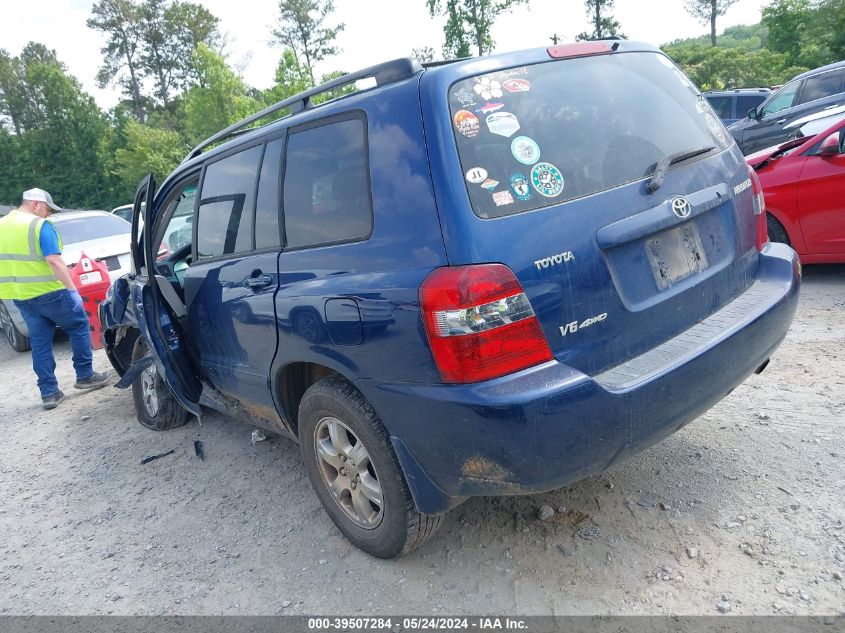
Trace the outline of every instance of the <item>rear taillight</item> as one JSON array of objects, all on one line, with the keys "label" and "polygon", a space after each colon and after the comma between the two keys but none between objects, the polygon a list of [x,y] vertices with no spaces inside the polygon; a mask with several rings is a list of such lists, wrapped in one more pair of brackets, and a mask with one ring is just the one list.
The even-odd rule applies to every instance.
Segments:
[{"label": "rear taillight", "polygon": [[420,288],[420,300],[424,324],[435,362],[445,383],[475,383],[508,374],[552,359],[552,355],[533,310],[521,286],[511,270],[503,264],[474,265],[438,268],[427,277]]},{"label": "rear taillight", "polygon": [[756,246],[758,251],[761,251],[763,247],[768,241],[767,222],[765,201],[761,183],[754,169],[749,166],[749,172],[752,185],[753,199],[753,205],[756,222]]}]

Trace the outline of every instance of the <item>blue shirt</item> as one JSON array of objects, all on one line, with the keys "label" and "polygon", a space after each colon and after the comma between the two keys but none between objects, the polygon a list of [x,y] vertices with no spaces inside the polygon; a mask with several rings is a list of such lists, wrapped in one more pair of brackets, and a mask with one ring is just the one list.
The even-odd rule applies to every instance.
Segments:
[{"label": "blue shirt", "polygon": [[41,227],[39,242],[42,255],[44,256],[61,254],[61,249],[59,245],[59,236],[53,224],[46,220]]}]

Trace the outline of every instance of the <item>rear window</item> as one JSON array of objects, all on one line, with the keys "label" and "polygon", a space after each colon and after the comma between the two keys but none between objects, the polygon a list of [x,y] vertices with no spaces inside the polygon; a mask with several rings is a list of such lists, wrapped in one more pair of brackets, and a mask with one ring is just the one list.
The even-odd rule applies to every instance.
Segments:
[{"label": "rear window", "polygon": [[731,139],[720,120],[684,74],[663,55],[652,53],[626,53],[547,62],[479,76],[457,82],[450,90],[450,105],[455,136],[472,208],[482,218],[498,217],[558,204],[650,176],[661,157],[678,152],[712,146],[722,150],[730,145]]},{"label": "rear window", "polygon": [[53,219],[54,225],[61,238],[64,245],[72,244],[130,233],[131,225],[130,223],[116,216],[110,215],[102,215],[82,217],[64,220]]}]

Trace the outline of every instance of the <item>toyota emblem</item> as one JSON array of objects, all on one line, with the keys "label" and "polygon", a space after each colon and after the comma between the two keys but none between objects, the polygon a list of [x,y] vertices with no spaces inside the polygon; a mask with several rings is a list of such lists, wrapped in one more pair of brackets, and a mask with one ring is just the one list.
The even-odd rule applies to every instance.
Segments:
[{"label": "toyota emblem", "polygon": [[688,200],[682,197],[678,197],[680,198],[675,198],[672,202],[672,209],[675,215],[681,218],[685,218],[689,216],[692,211],[692,207]]}]

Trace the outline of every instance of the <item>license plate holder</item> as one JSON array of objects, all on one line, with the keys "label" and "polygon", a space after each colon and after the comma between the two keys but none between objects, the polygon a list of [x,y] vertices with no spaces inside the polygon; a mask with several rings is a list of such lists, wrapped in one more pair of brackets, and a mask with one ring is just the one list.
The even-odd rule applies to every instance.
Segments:
[{"label": "license plate holder", "polygon": [[704,271],[709,265],[706,253],[702,244],[697,226],[694,221],[690,221],[654,236],[646,240],[645,247],[647,256],[655,282],[659,290],[667,289],[690,276]]}]

